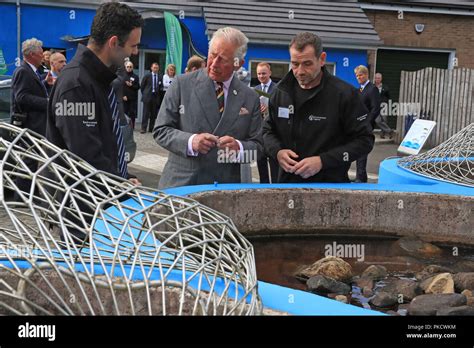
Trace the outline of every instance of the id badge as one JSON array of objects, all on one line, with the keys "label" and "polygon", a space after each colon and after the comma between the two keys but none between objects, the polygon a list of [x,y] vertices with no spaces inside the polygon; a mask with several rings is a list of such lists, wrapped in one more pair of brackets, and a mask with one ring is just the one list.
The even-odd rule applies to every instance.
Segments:
[{"label": "id badge", "polygon": [[280,118],[284,118],[289,119],[289,108],[287,108],[279,107],[278,110],[278,117]]}]

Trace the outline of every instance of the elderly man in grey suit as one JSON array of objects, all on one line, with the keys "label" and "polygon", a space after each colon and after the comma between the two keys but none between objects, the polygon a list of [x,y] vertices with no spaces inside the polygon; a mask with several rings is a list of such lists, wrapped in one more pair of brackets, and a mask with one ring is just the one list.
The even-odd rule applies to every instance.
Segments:
[{"label": "elderly man in grey suit", "polygon": [[255,160],[262,152],[261,119],[259,98],[255,91],[243,84],[233,73],[243,65],[247,47],[248,39],[241,31],[227,26],[215,32],[210,42],[207,69],[201,69],[192,73],[178,76],[168,90],[159,112],[153,135],[157,143],[170,152],[159,183],[159,188],[215,183],[240,183],[240,164]]}]

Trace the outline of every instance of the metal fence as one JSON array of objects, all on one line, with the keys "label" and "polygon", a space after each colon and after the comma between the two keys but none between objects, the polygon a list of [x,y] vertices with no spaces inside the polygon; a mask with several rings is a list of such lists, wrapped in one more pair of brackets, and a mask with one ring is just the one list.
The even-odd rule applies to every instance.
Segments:
[{"label": "metal fence", "polygon": [[[433,147],[443,142],[463,128],[474,122],[474,70],[463,68],[450,70],[434,68],[426,68],[421,70],[412,72],[408,71],[401,71],[401,78],[399,104],[417,103],[420,107],[416,116],[432,120],[436,122],[436,126],[425,144],[429,147]],[[403,117],[398,117],[397,124],[398,141],[401,142],[406,132],[406,128],[409,122],[405,122],[407,115],[403,115]]]}]

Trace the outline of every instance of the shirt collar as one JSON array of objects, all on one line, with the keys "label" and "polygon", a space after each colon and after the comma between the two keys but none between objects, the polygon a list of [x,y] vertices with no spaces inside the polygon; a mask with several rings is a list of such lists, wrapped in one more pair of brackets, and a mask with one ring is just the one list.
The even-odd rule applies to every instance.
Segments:
[{"label": "shirt collar", "polygon": [[367,80],[364,84],[361,85],[361,88],[364,89],[370,81],[371,80]]},{"label": "shirt collar", "polygon": [[[232,74],[230,78],[227,80],[223,82],[223,88],[226,90],[228,90],[232,81],[232,80],[234,76],[234,74]],[[213,81],[216,89],[217,89],[218,85],[216,81]]]},{"label": "shirt collar", "polygon": [[36,73],[38,69],[32,64],[25,60],[26,63],[30,66],[32,70]]}]

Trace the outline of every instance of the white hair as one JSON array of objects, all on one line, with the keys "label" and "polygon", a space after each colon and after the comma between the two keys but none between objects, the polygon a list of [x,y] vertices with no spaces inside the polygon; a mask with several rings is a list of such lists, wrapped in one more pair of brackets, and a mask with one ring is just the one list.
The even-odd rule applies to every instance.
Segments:
[{"label": "white hair", "polygon": [[247,45],[249,40],[241,31],[235,28],[229,27],[225,27],[217,30],[213,35],[210,41],[209,45],[212,46],[215,39],[218,38],[222,38],[231,43],[237,47],[235,55],[239,60],[243,60],[247,52]]},{"label": "white hair", "polygon": [[27,56],[34,52],[38,51],[42,48],[43,44],[43,42],[35,38],[25,40],[22,44],[22,52],[24,56]]}]

